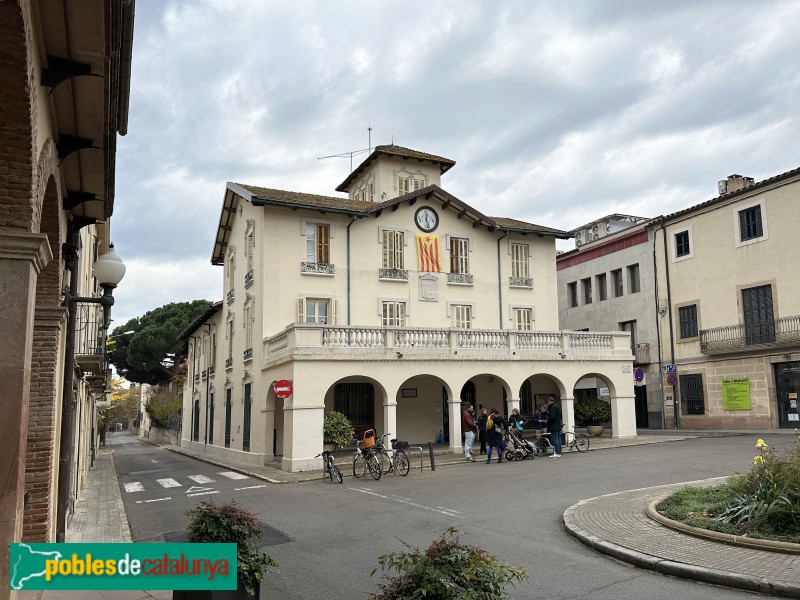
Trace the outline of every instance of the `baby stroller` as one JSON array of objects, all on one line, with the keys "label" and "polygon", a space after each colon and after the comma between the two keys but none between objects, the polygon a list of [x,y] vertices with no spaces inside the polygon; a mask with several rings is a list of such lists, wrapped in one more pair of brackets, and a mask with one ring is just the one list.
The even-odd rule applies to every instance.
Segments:
[{"label": "baby stroller", "polygon": [[535,448],[532,442],[522,437],[521,433],[512,426],[507,432],[505,439],[507,449],[504,456],[506,460],[518,460],[533,459],[536,453]]}]

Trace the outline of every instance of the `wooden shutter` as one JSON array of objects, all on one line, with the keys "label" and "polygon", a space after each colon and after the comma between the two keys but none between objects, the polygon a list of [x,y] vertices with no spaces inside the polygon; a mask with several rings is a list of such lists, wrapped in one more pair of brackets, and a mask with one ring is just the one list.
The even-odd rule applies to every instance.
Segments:
[{"label": "wooden shutter", "polygon": [[305,323],[306,316],[305,309],[305,299],[302,298],[297,300],[297,323]]}]

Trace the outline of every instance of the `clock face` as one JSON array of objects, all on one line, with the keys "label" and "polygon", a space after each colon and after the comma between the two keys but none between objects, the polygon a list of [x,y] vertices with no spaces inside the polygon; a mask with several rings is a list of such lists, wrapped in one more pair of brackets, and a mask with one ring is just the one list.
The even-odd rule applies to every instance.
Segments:
[{"label": "clock face", "polygon": [[432,232],[438,227],[439,221],[439,217],[435,210],[429,207],[420,207],[415,214],[415,221],[420,230],[427,232]]}]

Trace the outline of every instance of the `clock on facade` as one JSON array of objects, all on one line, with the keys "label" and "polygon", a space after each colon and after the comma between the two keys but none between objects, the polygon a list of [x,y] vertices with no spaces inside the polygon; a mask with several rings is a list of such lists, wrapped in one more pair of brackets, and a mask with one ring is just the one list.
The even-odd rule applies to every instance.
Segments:
[{"label": "clock on facade", "polygon": [[438,227],[439,221],[438,215],[434,209],[429,207],[420,207],[415,214],[415,222],[419,229],[428,233],[433,231]]}]

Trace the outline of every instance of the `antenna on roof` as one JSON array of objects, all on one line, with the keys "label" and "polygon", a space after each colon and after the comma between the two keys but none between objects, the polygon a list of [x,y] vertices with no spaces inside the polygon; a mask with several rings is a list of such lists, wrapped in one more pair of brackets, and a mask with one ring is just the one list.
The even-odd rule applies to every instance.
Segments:
[{"label": "antenna on roof", "polygon": [[354,171],[353,170],[353,156],[369,152],[369,149],[362,149],[354,151],[346,152],[338,154],[325,156],[316,158],[319,160],[332,158],[344,157],[342,158],[350,157],[350,172]]},{"label": "antenna on roof", "polygon": [[371,125],[372,124],[368,123],[368,152],[371,153],[371,134],[372,130]]}]

